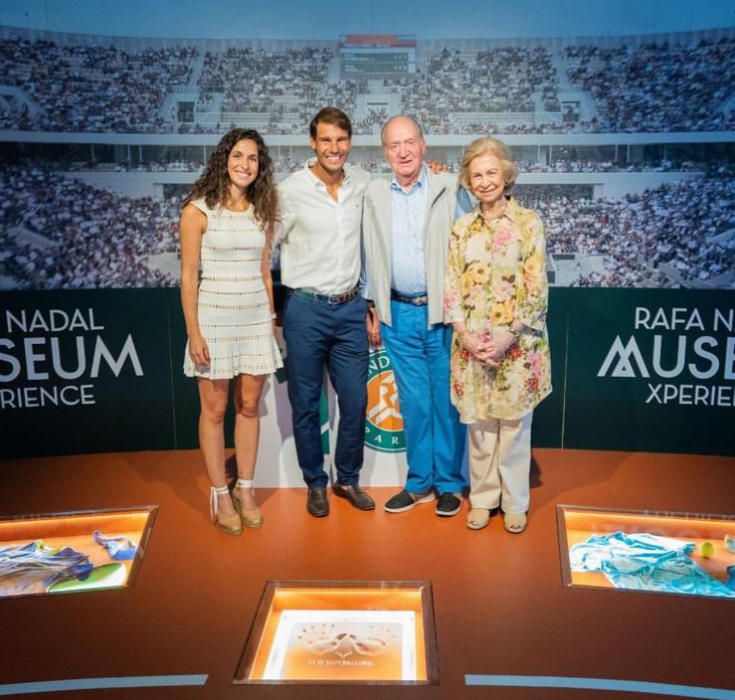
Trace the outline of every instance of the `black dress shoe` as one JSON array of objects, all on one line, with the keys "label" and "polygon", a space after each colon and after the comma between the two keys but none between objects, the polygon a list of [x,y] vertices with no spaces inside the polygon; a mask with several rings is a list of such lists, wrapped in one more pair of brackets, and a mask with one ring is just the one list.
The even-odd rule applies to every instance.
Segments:
[{"label": "black dress shoe", "polygon": [[335,495],[347,500],[356,508],[362,510],[371,510],[375,509],[375,503],[371,496],[370,496],[358,486],[336,484],[333,486]]},{"label": "black dress shoe", "polygon": [[329,515],[329,502],[327,498],[327,492],[326,487],[322,486],[318,487],[313,487],[308,489],[307,500],[307,510],[313,517],[323,517]]}]

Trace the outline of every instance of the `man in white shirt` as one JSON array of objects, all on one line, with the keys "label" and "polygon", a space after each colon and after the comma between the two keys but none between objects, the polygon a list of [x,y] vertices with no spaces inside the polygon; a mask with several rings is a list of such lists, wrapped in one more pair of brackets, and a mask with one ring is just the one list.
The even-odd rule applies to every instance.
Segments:
[{"label": "man in white shirt", "polygon": [[374,510],[374,501],[358,485],[363,454],[369,352],[366,325],[367,304],[358,292],[363,196],[370,179],[368,173],[346,163],[351,147],[351,122],[345,113],[328,106],[316,115],[310,125],[310,144],[316,156],[301,170],[288,177],[280,186],[282,214],[279,235],[283,240],[281,248],[281,280],[287,290],[283,322],[287,351],[288,391],[292,409],[294,435],[299,463],[308,487],[307,511],[316,518],[328,515],[329,507],[326,490],[328,476],[324,468],[319,407],[325,363],[338,399],[340,416],[335,453],[337,477],[333,492],[361,510]]}]

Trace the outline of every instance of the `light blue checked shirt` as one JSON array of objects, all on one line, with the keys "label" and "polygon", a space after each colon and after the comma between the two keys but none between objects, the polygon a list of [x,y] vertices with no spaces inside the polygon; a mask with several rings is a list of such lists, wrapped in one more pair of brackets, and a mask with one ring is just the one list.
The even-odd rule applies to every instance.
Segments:
[{"label": "light blue checked shirt", "polygon": [[406,192],[398,183],[394,177],[391,182],[392,208],[392,276],[391,285],[394,290],[405,295],[419,295],[427,292],[424,250],[424,230],[426,213],[428,205],[427,170],[423,167],[419,178]]}]

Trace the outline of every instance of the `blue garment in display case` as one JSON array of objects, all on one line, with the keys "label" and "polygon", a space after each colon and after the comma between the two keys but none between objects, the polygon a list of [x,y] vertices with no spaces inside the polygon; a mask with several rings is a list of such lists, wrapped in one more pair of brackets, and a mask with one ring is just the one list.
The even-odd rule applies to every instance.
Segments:
[{"label": "blue garment in display case", "polygon": [[570,568],[577,572],[602,572],[615,588],[720,597],[735,597],[735,591],[709,574],[689,557],[696,547],[694,543],[646,533],[629,534],[620,531],[609,534],[591,536],[584,542],[573,545],[570,549]]}]

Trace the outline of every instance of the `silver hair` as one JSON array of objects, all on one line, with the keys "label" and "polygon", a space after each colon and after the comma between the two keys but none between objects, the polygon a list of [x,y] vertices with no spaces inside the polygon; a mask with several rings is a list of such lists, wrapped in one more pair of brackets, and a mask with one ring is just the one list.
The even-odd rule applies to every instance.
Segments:
[{"label": "silver hair", "polygon": [[415,126],[421,140],[425,140],[423,130],[417,119],[411,115],[407,114],[399,114],[390,117],[382,126],[380,135],[381,139],[381,144],[385,147],[385,133],[389,125],[396,119],[403,118],[410,120]]}]

